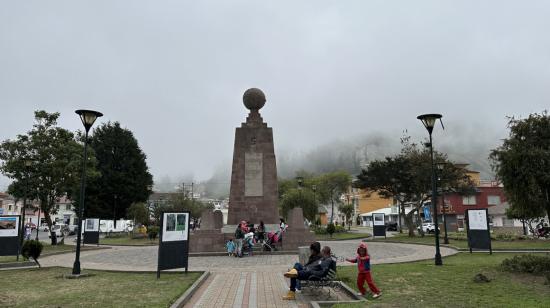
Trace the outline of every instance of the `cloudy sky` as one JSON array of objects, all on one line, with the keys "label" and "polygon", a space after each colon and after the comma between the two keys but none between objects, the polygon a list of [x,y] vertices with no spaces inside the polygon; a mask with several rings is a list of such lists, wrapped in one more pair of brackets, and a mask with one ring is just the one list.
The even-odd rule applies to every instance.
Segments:
[{"label": "cloudy sky", "polygon": [[[436,112],[444,114],[445,131],[438,130],[436,137],[440,144],[458,144],[463,150],[471,144],[495,146],[506,134],[506,115],[524,116],[550,106],[550,1],[319,1],[117,1],[109,0],[77,1],[0,1],[0,86],[1,122],[0,139],[5,140],[31,128],[33,110],[61,111],[61,125],[73,131],[81,125],[73,110],[80,108],[97,109],[106,115],[100,121],[118,121],[134,132],[148,159],[148,163],[155,178],[191,174],[197,179],[207,179],[220,164],[230,162],[235,128],[245,119],[246,111],[242,104],[242,94],[249,86],[264,89],[268,101],[262,112],[264,118],[274,129],[277,153],[297,153],[309,151],[334,140],[351,140],[365,134],[379,134],[393,138],[406,129],[414,136],[422,137],[426,134],[416,117],[420,113]],[[0,190],[9,182],[1,179]]]}]

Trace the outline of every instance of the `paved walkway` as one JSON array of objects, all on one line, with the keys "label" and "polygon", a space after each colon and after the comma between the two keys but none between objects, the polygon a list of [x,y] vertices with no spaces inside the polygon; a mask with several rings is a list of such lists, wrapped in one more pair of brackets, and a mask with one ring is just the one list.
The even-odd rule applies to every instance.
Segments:
[{"label": "paved walkway", "polygon": [[[298,260],[298,255],[257,255],[252,257],[236,258],[224,256],[196,257],[189,257],[189,271],[210,271],[211,275],[203,285],[193,297],[187,306],[192,307],[306,307],[308,302],[313,297],[318,299],[318,295],[299,294],[298,301],[282,301],[281,297],[288,291],[288,280],[281,275],[293,264]],[[108,250],[84,251],[81,255],[81,264],[84,269],[96,269],[130,271],[155,271],[156,267],[158,246],[138,247],[114,247]],[[434,247],[421,245],[375,242],[368,243],[373,264],[406,262],[433,258],[435,251]],[[338,257],[353,257],[360,240],[321,242],[322,246],[329,245]],[[40,260],[43,266],[55,266],[72,267],[74,259],[74,253],[46,257]],[[457,253],[453,249],[442,247],[441,252],[443,256],[451,255]],[[345,299],[344,294],[338,293],[331,298]],[[339,265],[353,265],[343,262],[339,261]]]}]

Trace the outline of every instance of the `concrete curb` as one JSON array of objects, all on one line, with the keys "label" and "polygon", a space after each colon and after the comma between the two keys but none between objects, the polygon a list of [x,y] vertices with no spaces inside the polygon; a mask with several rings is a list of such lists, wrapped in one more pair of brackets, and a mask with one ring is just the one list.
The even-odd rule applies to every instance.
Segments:
[{"label": "concrete curb", "polygon": [[183,295],[178,298],[170,307],[171,308],[179,308],[184,307],[184,306],[191,298],[207,279],[209,277],[210,273],[209,271],[205,271],[199,278],[199,279],[192,284],[186,291]]},{"label": "concrete curb", "polygon": [[[373,240],[367,241],[369,240],[364,240],[362,241],[367,243],[371,242],[388,243],[402,244],[411,245],[419,245],[435,247],[435,244],[422,243],[410,242],[403,242],[391,240]],[[441,247],[444,247],[453,249],[459,251],[464,248],[460,248],[452,245],[443,244],[440,244]]]},{"label": "concrete curb", "polygon": [[[275,251],[271,252],[267,251],[255,251],[252,256],[259,255],[298,255],[298,250],[294,251]],[[189,253],[189,257],[196,257],[215,256],[228,256],[228,252],[192,252],[194,253]]]},{"label": "concrete curb", "polygon": [[336,304],[344,304],[348,303],[350,304],[361,303],[365,303],[365,306],[367,301],[365,298],[357,296],[356,292],[348,286],[348,285],[341,281],[337,282],[339,283],[343,291],[349,296],[355,300],[347,301],[314,301],[310,302],[311,307],[318,308],[325,307],[329,307]]},{"label": "concrete curb", "polygon": [[21,262],[14,262],[4,263],[0,263],[0,269],[12,269],[27,268],[31,268],[38,267],[36,263],[32,261],[23,261]]},{"label": "concrete curb", "polygon": [[[40,258],[49,257],[51,256],[65,254],[70,253],[74,253],[76,249],[76,245],[74,250],[66,251],[61,251],[49,253],[45,254],[40,256]],[[81,247],[81,252],[86,251],[90,251],[106,249],[111,249],[111,247]]]},{"label": "concrete curb", "polygon": [[[23,268],[28,268],[37,267],[36,263],[32,261],[24,261],[16,262],[18,261],[14,262],[10,262],[0,263],[0,269]],[[76,251],[72,250],[70,251],[61,251],[48,253],[41,255],[39,260],[42,258],[69,253],[73,253]],[[98,247],[99,248],[94,247],[92,248],[81,248],[81,251],[88,251],[106,249],[110,249],[110,247],[102,247],[104,248]]]}]

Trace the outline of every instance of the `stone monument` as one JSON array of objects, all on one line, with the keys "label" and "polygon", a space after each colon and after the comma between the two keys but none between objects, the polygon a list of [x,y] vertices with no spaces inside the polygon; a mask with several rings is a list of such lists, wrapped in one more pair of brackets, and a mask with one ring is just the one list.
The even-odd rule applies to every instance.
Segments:
[{"label": "stone monument", "polygon": [[256,224],[262,221],[266,224],[277,224],[279,218],[277,205],[278,193],[277,173],[272,130],[263,120],[259,111],[267,101],[264,94],[260,89],[252,88],[244,92],[243,99],[245,107],[251,111],[241,127],[236,128],[235,135],[230,192],[228,216],[228,225],[237,225],[241,220],[246,220]]},{"label": "stone monument", "polygon": [[[277,204],[278,200],[278,188],[277,173],[272,130],[263,120],[259,112],[266,102],[265,94],[257,88],[253,88],[246,90],[243,96],[244,105],[250,111],[245,123],[236,129],[233,157],[231,182],[227,225],[223,226],[223,216],[221,212],[208,210],[202,213],[201,228],[190,235],[190,252],[223,252],[225,243],[228,239],[233,238],[236,226],[242,219],[257,225],[262,220],[270,232],[278,229],[279,216]],[[297,251],[299,246],[309,245],[314,239],[314,235],[304,225],[303,213],[301,208],[294,208],[288,216],[289,226],[283,238],[282,245],[284,250]]]}]

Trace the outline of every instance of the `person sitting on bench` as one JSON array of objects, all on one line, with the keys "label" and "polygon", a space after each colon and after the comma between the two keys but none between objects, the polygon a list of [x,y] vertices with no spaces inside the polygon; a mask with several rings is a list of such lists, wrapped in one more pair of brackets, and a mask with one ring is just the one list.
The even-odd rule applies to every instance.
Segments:
[{"label": "person sitting on bench", "polygon": [[331,256],[331,248],[325,245],[321,251],[322,258],[304,267],[297,263],[294,268],[284,274],[285,277],[290,278],[290,289],[287,295],[283,297],[283,300],[295,300],[295,296],[296,288],[298,280],[317,280],[321,279],[329,274],[329,270],[334,268],[334,261]]}]

